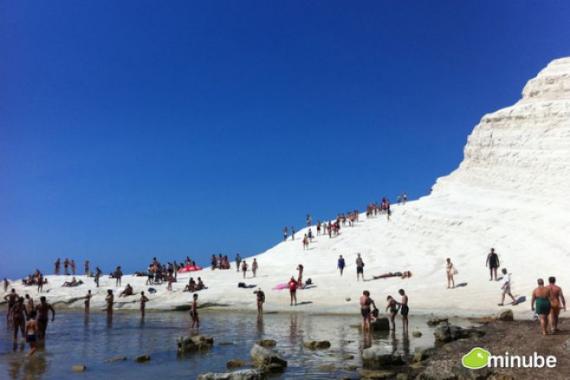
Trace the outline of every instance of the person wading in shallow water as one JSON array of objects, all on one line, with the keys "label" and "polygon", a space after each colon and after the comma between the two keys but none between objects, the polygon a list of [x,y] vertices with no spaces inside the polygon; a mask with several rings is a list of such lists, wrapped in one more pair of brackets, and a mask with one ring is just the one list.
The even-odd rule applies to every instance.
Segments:
[{"label": "person wading in shallow water", "polygon": [[365,290],[360,298],[360,302],[361,314],[363,319],[362,324],[362,328],[363,332],[370,331],[370,324],[372,316],[372,306],[376,311],[377,308],[374,302],[370,297],[370,291]]},{"label": "person wading in shallow water", "polygon": [[531,307],[532,311],[535,311],[539,318],[543,335],[548,335],[548,316],[550,312],[551,306],[550,302],[551,296],[551,292],[550,288],[544,286],[544,282],[542,278],[539,278],[537,281],[538,287],[534,289],[533,294],[532,292]]},{"label": "person wading in shallow water", "polygon": [[192,323],[191,328],[199,328],[200,324],[198,312],[198,301],[197,303],[198,298],[198,294],[194,294],[193,297],[193,301],[191,305],[190,311],[190,315],[192,319]]},{"label": "person wading in shallow water", "polygon": [[28,316],[28,321],[26,322],[25,331],[26,342],[30,345],[30,350],[26,356],[31,356],[36,352],[37,346],[37,331],[36,312],[34,309]]},{"label": "person wading in shallow water", "polygon": [[35,308],[38,314],[37,318],[38,334],[38,338],[41,340],[45,339],[48,323],[48,319],[49,311],[51,311],[52,315],[51,321],[53,322],[55,318],[55,311],[51,304],[47,303],[46,297],[42,296],[40,299],[40,304]]},{"label": "person wading in shallow water", "polygon": [[259,288],[253,293],[257,295],[256,296],[257,306],[258,316],[261,316],[263,313],[263,305],[265,301],[265,293]]},{"label": "person wading in shallow water", "polygon": [[144,318],[145,316],[145,308],[146,302],[150,301],[149,300],[145,295],[143,290],[141,293],[140,302],[140,307],[141,317]]},{"label": "person wading in shallow water", "polygon": [[88,290],[88,292],[85,298],[84,304],[85,306],[85,314],[89,314],[90,310],[90,301],[92,297],[91,290]]},{"label": "person wading in shallow water", "polygon": [[113,308],[114,298],[113,291],[110,289],[107,290],[107,295],[105,299],[106,303],[106,312],[108,317],[111,317],[113,313]]},{"label": "person wading in shallow water", "polygon": [[554,333],[558,332],[558,323],[560,310],[562,309],[566,312],[566,304],[562,289],[556,285],[556,277],[549,277],[549,283],[548,287],[551,292],[550,305],[551,303],[551,309],[549,317],[550,319],[551,332]]},{"label": "person wading in shallow water", "polygon": [[403,289],[400,289],[399,292],[401,299],[400,303],[401,307],[400,306],[400,311],[402,318],[403,328],[404,334],[408,334],[408,318],[409,310],[408,301],[408,297]]}]

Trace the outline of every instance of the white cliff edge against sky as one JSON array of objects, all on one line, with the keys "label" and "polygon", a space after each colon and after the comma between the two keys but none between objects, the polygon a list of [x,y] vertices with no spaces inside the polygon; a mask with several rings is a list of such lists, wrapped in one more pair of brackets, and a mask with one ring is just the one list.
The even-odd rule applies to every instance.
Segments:
[{"label": "white cliff edge against sky", "polygon": [[[381,310],[387,295],[397,296],[398,289],[404,288],[409,294],[411,313],[432,313],[459,315],[480,315],[499,312],[500,283],[490,281],[485,264],[486,255],[492,246],[498,251],[501,263],[512,275],[512,287],[515,297],[526,297],[526,301],[512,308],[518,315],[530,317],[530,295],[538,277],[556,276],[560,285],[570,293],[570,201],[566,198],[570,190],[570,57],[553,61],[525,86],[521,100],[513,105],[484,116],[468,138],[464,159],[457,170],[437,181],[430,195],[403,206],[394,206],[392,219],[389,223],[384,216],[367,220],[363,214],[357,226],[344,228],[337,238],[317,237],[307,252],[303,250],[301,240],[304,230],[298,232],[296,240],[283,242],[257,256],[260,267],[257,278],[252,279],[250,271],[245,283],[258,285],[266,292],[266,311],[292,310],[319,313],[358,313],[358,299],[364,289],[368,289]],[[236,285],[244,279],[234,269],[227,271],[202,270],[191,275],[201,277],[209,288],[200,292],[200,302],[233,308],[255,310],[254,289],[241,289]],[[99,289],[95,287],[92,279],[76,276],[87,283],[76,288],[61,288],[61,283],[71,278],[48,276],[50,291],[45,294],[50,302],[66,301],[83,296],[90,288],[94,294],[92,308],[103,307],[106,290],[114,287],[114,280],[103,278]],[[154,286],[158,291],[150,296],[149,309],[169,309],[190,303],[192,294],[182,291],[190,275],[180,275],[173,292],[166,291],[166,285]],[[316,287],[298,291],[298,300],[307,304],[290,308],[288,291],[271,290],[276,284],[287,282],[299,263],[305,265],[304,279],[311,278]],[[451,258],[458,270],[455,283],[466,285],[452,290],[446,289],[445,260]],[[410,269],[414,277],[405,280],[398,278],[370,280],[373,275]],[[145,277],[124,276],[123,286],[130,282],[136,292],[147,289]],[[354,261],[359,251],[365,262],[365,282],[357,282]],[[137,296],[116,299],[118,309],[138,309]],[[344,276],[340,277],[335,267],[340,253],[348,261]],[[15,287],[18,292],[38,296],[34,287],[25,288],[19,283]],[[72,307],[83,307],[83,302],[79,300],[67,304]]]}]

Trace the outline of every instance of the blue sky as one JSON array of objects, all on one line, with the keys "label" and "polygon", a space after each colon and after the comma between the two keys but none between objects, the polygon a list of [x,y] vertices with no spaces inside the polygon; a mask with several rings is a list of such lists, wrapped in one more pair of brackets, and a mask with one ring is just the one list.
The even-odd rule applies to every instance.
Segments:
[{"label": "blue sky", "polygon": [[525,83],[552,59],[570,54],[570,6],[564,1],[381,1],[359,2],[315,1],[81,1],[34,2],[21,0],[0,3],[0,275],[21,276],[38,268],[50,273],[55,257],[86,259],[108,271],[118,264],[130,271],[143,269],[153,255],[165,261],[190,256],[203,264],[212,253],[249,255],[263,251],[279,241],[283,225],[302,225],[306,213],[325,218],[405,190],[413,199],[426,194],[437,177],[447,174],[461,162],[466,137],[483,114],[516,102]]}]

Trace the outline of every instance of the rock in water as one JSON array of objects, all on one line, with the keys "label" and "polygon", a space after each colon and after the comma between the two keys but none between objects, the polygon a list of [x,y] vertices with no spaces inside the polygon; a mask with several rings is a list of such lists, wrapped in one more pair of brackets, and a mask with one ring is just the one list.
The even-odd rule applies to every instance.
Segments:
[{"label": "rock in water", "polygon": [[432,318],[427,321],[427,325],[431,327],[437,326],[438,325],[442,323],[448,323],[448,318]]},{"label": "rock in water", "polygon": [[497,319],[501,321],[514,321],[514,317],[513,312],[511,309],[506,309],[508,310],[503,311],[498,315]]},{"label": "rock in water", "polygon": [[88,369],[87,368],[84,364],[77,364],[72,366],[72,371],[75,372],[84,372]]},{"label": "rock in water", "polygon": [[110,358],[104,361],[107,363],[117,362],[122,361],[126,361],[128,357],[119,355],[120,356],[115,356]]},{"label": "rock in water", "polygon": [[370,324],[371,326],[372,331],[386,331],[390,330],[390,323],[388,318],[384,317],[379,317],[381,318],[378,318]]},{"label": "rock in water", "polygon": [[358,372],[361,377],[361,379],[366,380],[384,380],[393,379],[395,375],[396,374],[392,371],[384,370],[375,370],[359,369]]},{"label": "rock in water", "polygon": [[419,331],[415,330],[417,331],[413,331],[412,334],[413,337],[417,337],[418,338],[422,336],[423,334]]},{"label": "rock in water", "polygon": [[275,340],[269,339],[265,339],[257,341],[257,344],[263,347],[267,348],[271,348],[275,347],[277,343]]},{"label": "rock in water", "polygon": [[226,367],[229,369],[242,367],[246,365],[245,361],[237,359],[231,359],[233,360],[229,360],[226,364]]},{"label": "rock in water", "polygon": [[460,339],[465,339],[470,338],[476,336],[481,336],[486,335],[484,331],[474,328],[464,328],[446,323],[438,325],[434,332],[435,340],[437,344],[442,344],[446,343]]},{"label": "rock in water", "polygon": [[150,355],[146,354],[138,356],[135,359],[136,362],[141,363],[147,362],[151,360],[151,359]]},{"label": "rock in water", "polygon": [[330,348],[331,345],[329,341],[323,340],[325,341],[310,341],[304,342],[304,347],[314,350],[321,349],[326,349]]},{"label": "rock in water", "polygon": [[266,377],[258,370],[252,369],[242,370],[226,373],[210,373],[202,374],[197,377],[198,380],[261,380]]},{"label": "rock in water", "polygon": [[183,354],[190,353],[198,351],[205,351],[211,349],[215,340],[211,337],[199,335],[195,336],[187,337],[180,337],[177,342],[177,350],[178,354]]},{"label": "rock in water", "polygon": [[250,352],[251,357],[253,360],[255,367],[259,369],[263,372],[283,372],[287,366],[287,361],[280,357],[278,354],[271,350],[263,347],[255,343]]},{"label": "rock in water", "polygon": [[387,352],[384,348],[376,346],[371,347],[363,350],[362,353],[362,357],[363,365],[364,369],[375,370],[385,369],[385,367],[390,366],[396,366],[403,365],[404,361],[401,356],[392,354],[393,353]]}]

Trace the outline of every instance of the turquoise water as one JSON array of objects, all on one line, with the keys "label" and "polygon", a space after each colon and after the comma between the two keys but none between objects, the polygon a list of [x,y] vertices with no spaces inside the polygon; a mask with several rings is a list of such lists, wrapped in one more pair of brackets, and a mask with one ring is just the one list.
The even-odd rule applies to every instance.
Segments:
[{"label": "turquoise water", "polygon": [[[353,369],[361,364],[361,350],[370,344],[381,345],[390,351],[407,354],[419,347],[424,348],[433,345],[433,334],[423,318],[413,318],[410,323],[410,331],[419,330],[424,334],[421,338],[404,338],[399,328],[395,333],[374,334],[371,341],[365,338],[355,326],[360,322],[359,316],[326,316],[290,313],[268,314],[259,321],[255,314],[234,312],[200,312],[202,324],[199,333],[215,337],[212,351],[179,358],[176,353],[176,338],[190,334],[190,322],[188,312],[148,312],[144,321],[134,312],[116,312],[111,324],[103,313],[92,314],[88,319],[81,312],[66,312],[57,314],[55,322],[49,325],[46,347],[28,359],[25,354],[29,347],[20,345],[13,351],[11,336],[6,327],[4,309],[0,323],[0,379],[100,379],[121,378],[121,380],[176,377],[191,379],[204,372],[226,372],[226,361],[233,359],[249,360],[249,352],[256,339],[274,339],[278,342],[276,348],[289,363],[287,371],[276,378],[292,378],[319,379],[342,376],[357,377]],[[305,340],[329,340],[332,345],[329,350],[312,351],[302,347]],[[143,364],[135,363],[133,357],[147,353],[151,355],[151,361]],[[72,365],[81,363],[87,366],[86,372],[78,374],[71,371]],[[110,363],[104,362],[115,355],[128,356],[128,361]],[[354,359],[347,359],[347,355],[353,355]]]}]

